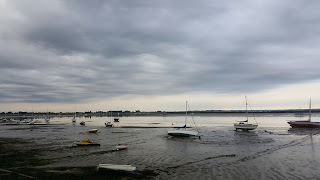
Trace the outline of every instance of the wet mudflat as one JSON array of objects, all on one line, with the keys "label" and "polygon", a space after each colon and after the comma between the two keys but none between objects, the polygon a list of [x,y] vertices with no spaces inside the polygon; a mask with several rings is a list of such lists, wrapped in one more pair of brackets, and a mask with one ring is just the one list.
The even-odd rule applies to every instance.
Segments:
[{"label": "wet mudflat", "polygon": [[[263,128],[259,128],[253,132],[237,132],[233,130],[232,123],[220,123],[214,119],[229,119],[233,121],[235,117],[215,117],[201,117],[198,128],[202,138],[181,138],[168,136],[167,131],[171,128],[137,128],[137,121],[120,119],[120,123],[127,126],[132,124],[135,128],[107,128],[97,119],[91,119],[92,123],[86,121],[86,126],[74,125],[70,123],[63,124],[61,119],[55,124],[53,119],[51,125],[29,125],[25,124],[17,125],[0,124],[0,179],[28,179],[32,177],[39,179],[156,179],[282,179],[319,179],[320,161],[320,130],[291,130],[282,119],[289,119],[285,117],[281,118],[276,123],[271,121],[267,124],[268,118],[263,118]],[[100,163],[115,164],[129,164],[138,168],[135,174],[102,174],[97,172],[96,167]],[[77,147],[72,142],[87,138],[91,140],[100,142],[101,146],[85,147]],[[140,124],[152,124],[157,123],[166,125],[171,124],[171,119],[155,119],[139,120]],[[116,151],[115,146],[119,140],[120,134],[120,143],[128,144],[128,150]],[[99,129],[98,133],[88,133],[88,130],[94,128]]]}]

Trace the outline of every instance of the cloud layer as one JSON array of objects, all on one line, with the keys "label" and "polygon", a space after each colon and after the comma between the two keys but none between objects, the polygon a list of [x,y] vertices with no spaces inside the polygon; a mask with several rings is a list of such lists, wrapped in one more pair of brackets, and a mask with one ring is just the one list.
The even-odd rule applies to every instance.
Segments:
[{"label": "cloud layer", "polygon": [[307,3],[295,0],[247,1],[164,1],[152,2],[143,0],[139,1],[45,1],[37,0],[29,1],[1,0],[0,5],[0,54],[0,97],[3,103],[68,103],[93,102],[106,98],[117,98],[122,96],[149,95],[160,95],[169,96],[185,93],[210,93],[236,94],[260,92],[288,85],[320,80],[320,38],[318,34],[320,27],[320,12],[317,7],[320,7],[320,2],[315,1]]}]

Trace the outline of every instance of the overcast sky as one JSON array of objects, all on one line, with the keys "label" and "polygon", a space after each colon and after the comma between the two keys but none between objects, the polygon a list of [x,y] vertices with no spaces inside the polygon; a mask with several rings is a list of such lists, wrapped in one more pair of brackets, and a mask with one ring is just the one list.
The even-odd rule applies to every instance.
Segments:
[{"label": "overcast sky", "polygon": [[159,1],[141,0],[102,1],[94,0],[53,0],[49,1],[37,0],[0,0],[0,99],[2,111],[10,111],[27,110],[44,111],[48,109],[53,111],[96,110],[110,110],[114,109],[129,110],[183,110],[187,99],[192,109],[245,109],[244,95],[247,95],[253,109],[268,109],[307,108],[310,96],[315,107],[320,107],[320,1],[278,0],[219,1],[211,0],[192,1],[178,0],[163,0]]}]

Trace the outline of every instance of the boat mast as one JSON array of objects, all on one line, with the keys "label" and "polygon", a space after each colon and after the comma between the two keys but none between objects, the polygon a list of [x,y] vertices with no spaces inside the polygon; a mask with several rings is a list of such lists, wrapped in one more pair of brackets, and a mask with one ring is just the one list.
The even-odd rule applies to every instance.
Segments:
[{"label": "boat mast", "polygon": [[248,125],[248,115],[247,104],[248,106],[247,100],[247,96],[245,96],[246,102],[246,113],[247,121],[246,119],[247,123]]},{"label": "boat mast", "polygon": [[185,122],[185,126],[187,122],[187,107],[188,101],[186,101],[186,111]]},{"label": "boat mast", "polygon": [[118,145],[120,145],[120,130],[119,128],[118,135]]},{"label": "boat mast", "polygon": [[309,121],[311,121],[311,99],[310,97],[309,108]]},{"label": "boat mast", "polygon": [[74,119],[76,119],[76,104],[75,107]]}]

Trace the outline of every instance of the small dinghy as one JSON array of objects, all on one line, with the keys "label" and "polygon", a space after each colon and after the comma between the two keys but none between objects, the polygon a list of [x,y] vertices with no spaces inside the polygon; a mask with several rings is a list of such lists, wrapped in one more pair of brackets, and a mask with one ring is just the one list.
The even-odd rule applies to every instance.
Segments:
[{"label": "small dinghy", "polygon": [[97,167],[98,171],[101,172],[121,172],[130,173],[134,173],[136,169],[136,167],[129,165],[123,165],[107,164],[99,164]]},{"label": "small dinghy", "polygon": [[81,120],[80,125],[85,125],[85,123],[86,122],[82,121]]},{"label": "small dinghy", "polygon": [[98,131],[98,129],[91,129],[87,131],[90,133],[97,133]]},{"label": "small dinghy", "polygon": [[111,122],[107,122],[106,124],[105,122],[105,126],[108,127],[113,127],[113,124]]},{"label": "small dinghy", "polygon": [[79,146],[90,146],[99,145],[101,144],[97,142],[93,142],[88,139],[87,140],[83,140],[74,142],[74,144],[78,145]]}]

